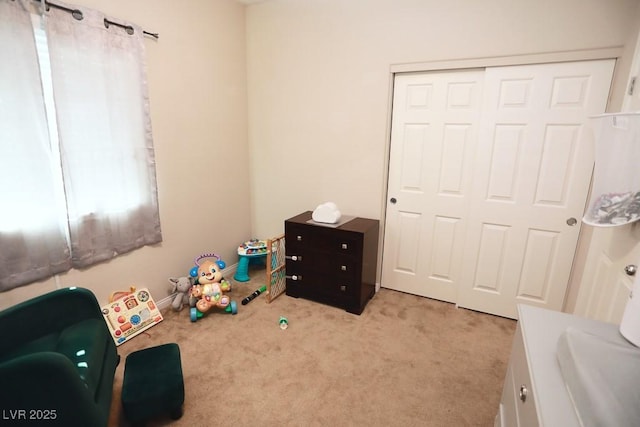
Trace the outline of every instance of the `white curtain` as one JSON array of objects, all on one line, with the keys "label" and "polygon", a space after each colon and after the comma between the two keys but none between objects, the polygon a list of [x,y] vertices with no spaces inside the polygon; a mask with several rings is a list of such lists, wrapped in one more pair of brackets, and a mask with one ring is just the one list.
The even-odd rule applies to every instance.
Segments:
[{"label": "white curtain", "polygon": [[77,20],[69,12],[52,8],[46,21],[51,63],[51,68],[58,122],[73,260],[74,266],[84,267],[145,245],[161,242],[160,225],[158,216],[155,165],[145,74],[143,34],[142,29],[133,24],[125,23],[133,29],[133,35],[113,24],[105,26],[105,16],[99,12],[83,8],[83,20]]},{"label": "white curtain", "polygon": [[29,13],[19,1],[0,1],[0,98],[0,289],[7,289],[67,270],[71,265],[64,224],[61,220],[59,176],[50,144],[33,31]]},{"label": "white curtain", "polygon": [[[2,211],[13,212],[14,224],[11,230],[6,230],[6,214],[0,215],[0,290],[5,290],[73,267],[82,268],[143,246],[161,241],[153,147],[145,75],[143,35],[141,28],[129,23],[119,23],[132,27],[133,35],[116,25],[105,26],[105,15],[82,7],[83,19],[78,20],[67,11],[52,7],[46,14],[46,43],[49,53],[50,71],[42,59],[38,69],[30,19],[20,6],[20,1],[0,0],[0,59],[12,58],[0,67],[0,123],[2,135],[0,161]],[[48,127],[43,104],[40,79],[49,76],[52,83],[55,114],[48,108]],[[50,236],[49,227],[56,232],[46,250],[41,247],[43,235]],[[34,221],[23,217],[32,213],[48,226],[33,227]],[[32,255],[46,252],[54,260],[32,259]],[[34,247],[25,244],[32,235],[36,240]],[[22,90],[15,91],[16,75]],[[77,7],[54,2],[70,9]],[[12,97],[4,100],[6,92]]]}]

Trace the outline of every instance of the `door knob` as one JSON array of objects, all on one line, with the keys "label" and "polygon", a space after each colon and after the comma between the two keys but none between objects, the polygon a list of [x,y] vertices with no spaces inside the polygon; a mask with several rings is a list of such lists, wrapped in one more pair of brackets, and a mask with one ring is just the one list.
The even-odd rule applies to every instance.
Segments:
[{"label": "door knob", "polygon": [[577,222],[576,218],[572,217],[570,218],[568,218],[566,222],[569,226],[573,226],[577,224]]},{"label": "door knob", "polygon": [[528,390],[525,384],[520,385],[519,396],[520,399],[523,403],[526,402],[527,397],[528,393]]},{"label": "door knob", "polygon": [[392,197],[390,200],[390,203],[395,204],[397,201],[397,199]]},{"label": "door knob", "polygon": [[634,276],[635,275],[637,270],[637,266],[631,264],[626,266],[625,267],[624,269],[626,274],[630,276]]}]

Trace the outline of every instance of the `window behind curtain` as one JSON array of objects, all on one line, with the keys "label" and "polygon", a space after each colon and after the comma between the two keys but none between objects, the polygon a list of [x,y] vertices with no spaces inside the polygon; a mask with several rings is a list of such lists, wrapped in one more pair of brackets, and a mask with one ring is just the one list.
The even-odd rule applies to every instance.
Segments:
[{"label": "window behind curtain", "polygon": [[[40,17],[35,17],[33,26],[30,15],[19,1],[0,0],[0,56],[17,60],[3,61],[0,73],[0,207],[0,290],[5,290],[76,267],[85,267],[139,247],[161,241],[155,172],[155,164],[144,65],[144,48],[141,29],[133,25],[133,36],[116,26],[105,27],[103,14],[83,8],[83,19],[79,21],[66,11],[50,8],[43,27]],[[17,75],[20,84],[13,83]]]}]

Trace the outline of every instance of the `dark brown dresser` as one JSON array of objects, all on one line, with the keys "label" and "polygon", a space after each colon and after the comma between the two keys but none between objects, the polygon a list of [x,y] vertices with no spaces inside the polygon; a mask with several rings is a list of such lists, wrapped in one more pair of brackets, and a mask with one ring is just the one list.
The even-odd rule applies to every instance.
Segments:
[{"label": "dark brown dresser", "polygon": [[379,226],[378,220],[357,217],[337,227],[310,223],[312,212],[307,211],[285,221],[286,261],[286,294],[293,297],[300,297],[342,308],[351,313],[361,314],[370,298],[374,295],[377,265]]}]

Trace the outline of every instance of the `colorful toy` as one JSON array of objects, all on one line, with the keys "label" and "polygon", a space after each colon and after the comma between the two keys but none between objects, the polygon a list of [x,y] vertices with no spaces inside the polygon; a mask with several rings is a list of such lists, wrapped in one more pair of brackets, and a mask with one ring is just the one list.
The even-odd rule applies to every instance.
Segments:
[{"label": "colorful toy", "polygon": [[288,320],[286,317],[282,316],[281,315],[279,321],[280,329],[284,330],[288,328]]},{"label": "colorful toy", "polygon": [[135,287],[131,292],[122,292],[112,294],[112,298],[117,294],[125,294],[114,299],[108,304],[102,307],[102,312],[116,345],[119,345],[163,320],[163,318],[158,308],[149,292],[146,288],[135,291]]},{"label": "colorful toy", "polygon": [[[272,302],[275,298],[285,293],[286,281],[285,268],[286,264],[285,247],[285,234],[281,235],[264,241],[253,240],[245,243],[238,248],[238,252],[240,256],[240,260],[244,259],[242,253],[246,256],[266,256],[266,286],[265,284],[241,301],[244,306],[261,294],[266,292],[266,299],[268,303]],[[302,259],[295,256],[289,257],[294,263]],[[244,273],[242,277],[246,276],[246,281],[250,278]],[[237,280],[236,276],[233,277]]]},{"label": "colorful toy", "polygon": [[109,302],[112,302],[119,299],[132,294],[134,293],[136,289],[135,286],[131,286],[128,291],[115,291],[111,293],[109,298]]},{"label": "colorful toy", "polygon": [[213,253],[206,253],[208,254],[203,254],[197,257],[194,261],[195,265],[190,271],[190,276],[198,279],[199,271],[200,267],[199,263],[201,259],[214,257],[216,260],[215,262],[218,266],[220,270],[224,269],[226,267],[226,263],[217,255]]},{"label": "colorful toy", "polygon": [[190,305],[190,291],[192,287],[195,283],[195,278],[191,277],[171,277],[168,279],[171,287],[170,288],[170,292],[176,294],[171,304],[172,308],[176,311],[180,311],[184,305]]},{"label": "colorful toy", "polygon": [[239,282],[245,282],[250,280],[248,273],[249,265],[258,263],[264,265],[268,250],[267,241],[255,239],[248,240],[240,245],[237,250],[239,260],[234,279]]},{"label": "colorful toy", "polygon": [[[190,275],[196,279],[196,283],[191,288],[191,298],[195,300],[195,306],[191,307],[190,315],[191,321],[195,322],[213,307],[219,307],[232,314],[237,314],[237,306],[236,302],[231,300],[225,293],[231,290],[231,284],[223,278],[222,271],[225,265],[217,254],[209,253],[201,255],[195,259],[196,266],[191,270]],[[209,260],[205,261],[200,264],[201,259],[215,257],[216,262]]]},{"label": "colorful toy", "polygon": [[247,304],[258,296],[263,292],[266,291],[267,287],[268,286],[264,285],[259,288],[260,289],[255,290],[252,294],[246,297],[242,300],[242,305],[246,305]]}]

